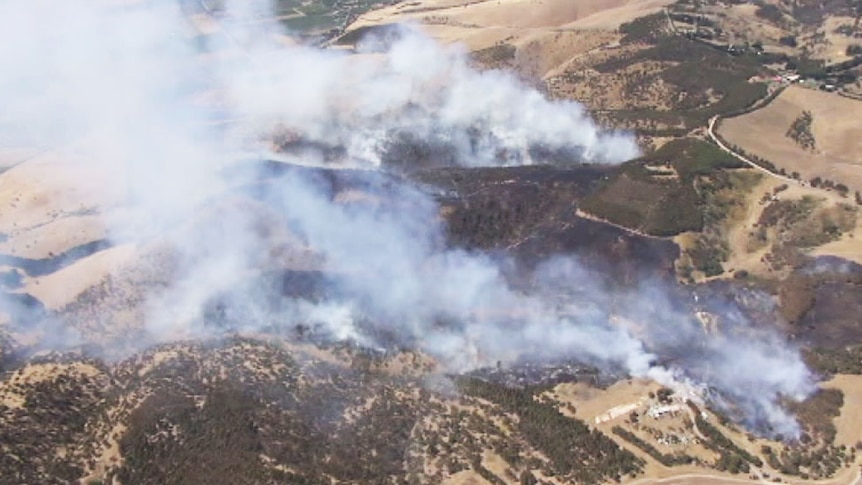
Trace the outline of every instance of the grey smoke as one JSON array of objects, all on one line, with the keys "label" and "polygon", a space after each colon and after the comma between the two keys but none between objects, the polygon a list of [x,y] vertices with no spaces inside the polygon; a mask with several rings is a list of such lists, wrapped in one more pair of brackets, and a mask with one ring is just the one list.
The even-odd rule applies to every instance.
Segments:
[{"label": "grey smoke", "polygon": [[278,126],[305,139],[346,147],[350,160],[359,165],[380,166],[381,152],[393,134],[407,135],[420,140],[433,140],[451,145],[456,150],[458,163],[469,165],[502,165],[532,163],[528,150],[532,145],[556,149],[577,147],[584,160],[611,163],[633,158],[639,151],[629,135],[600,130],[589,118],[582,106],[571,101],[550,102],[535,90],[527,88],[508,73],[500,71],[477,71],[469,66],[465,53],[458,47],[442,46],[410,27],[404,26],[397,41],[383,54],[350,55],[340,52],[301,47],[275,49],[257,45],[254,54],[241,70],[231,69],[222,74],[239,117],[255,126]]},{"label": "grey smoke", "polygon": [[[669,295],[664,285],[647,281],[635,288],[610,290],[599,283],[603,278],[573,258],[556,258],[539,268],[533,288],[514,287],[505,276],[499,259],[447,247],[435,202],[421,189],[405,186],[357,195],[359,201],[339,200],[315,177],[292,174],[266,186],[263,204],[251,203],[230,191],[243,181],[221,176],[242,157],[271,150],[262,140],[277,132],[345,150],[341,165],[379,171],[388,141],[400,135],[448,144],[456,162],[466,166],[532,164],[531,146],[575,152],[588,162],[615,163],[637,156],[633,138],[597,128],[578,103],[549,101],[508,74],[473,70],[461,48],[441,46],[409,27],[387,51],[354,55],[274,42],[276,32],[242,22],[262,9],[258,2],[228,2],[229,50],[203,55],[175,2],[109,3],[92,1],[11,0],[0,4],[0,98],[3,143],[73,152],[82,178],[94,173],[109,174],[116,183],[102,187],[112,204],[102,209],[115,241],[144,245],[156,240],[174,247],[177,264],[172,267],[170,288],[154,290],[148,299],[146,329],[153,341],[208,335],[203,316],[206,303],[274,263],[268,258],[275,244],[300,257],[289,265],[306,264],[324,272],[338,297],[322,301],[297,297],[282,304],[277,313],[256,313],[255,295],[239,298],[243,331],[313,322],[328,337],[371,347],[382,346],[381,334],[429,352],[454,371],[528,359],[549,360],[574,358],[675,386],[683,383],[710,388],[742,411],[750,422],[793,436],[797,424],[776,403],[782,398],[802,399],[812,388],[812,378],[795,350],[773,333],[738,320],[720,336],[706,336],[698,322]],[[302,164],[326,164],[317,152],[283,154],[283,159]],[[275,235],[260,232],[261,225],[286,227]],[[656,363],[663,354],[679,357],[667,364]]]}]

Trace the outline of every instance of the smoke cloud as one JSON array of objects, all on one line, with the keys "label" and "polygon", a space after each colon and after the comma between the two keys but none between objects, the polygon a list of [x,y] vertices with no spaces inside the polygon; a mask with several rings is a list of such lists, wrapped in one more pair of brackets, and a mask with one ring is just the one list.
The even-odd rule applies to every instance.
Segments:
[{"label": "smoke cloud", "polygon": [[533,163],[528,150],[532,147],[574,150],[583,160],[609,163],[627,160],[637,155],[637,146],[628,135],[600,131],[589,119],[582,106],[572,102],[550,102],[535,90],[526,88],[508,73],[497,71],[478,71],[468,66],[467,57],[458,47],[444,47],[408,27],[402,27],[399,39],[385,53],[352,55],[301,47],[284,50],[256,52],[250,63],[242,70],[229,72],[224,76],[238,112],[243,119],[258,120],[269,126],[279,125],[304,139],[345,147],[348,159],[356,164],[378,166],[389,142],[396,136],[448,145],[453,152],[453,161],[465,165],[507,165]]},{"label": "smoke cloud", "polygon": [[[538,267],[530,287],[514,286],[505,275],[506,260],[447,246],[435,201],[418,186],[386,182],[386,162],[398,157],[393,145],[402,139],[445,147],[442,162],[470,166],[531,164],[536,148],[595,163],[617,163],[638,155],[632,137],[599,129],[578,103],[549,101],[505,72],[474,70],[459,46],[442,46],[407,26],[389,46],[368,44],[357,55],[284,43],[278,33],[246,21],[266,9],[257,2],[229,2],[221,33],[202,40],[176,2],[151,1],[126,2],[10,0],[0,4],[0,136],[7,147],[33,147],[65,153],[83,185],[96,173],[105,182],[100,210],[116,243],[169,244],[173,252],[169,286],[153,289],[147,297],[145,329],[153,341],[208,335],[204,310],[213,299],[229,293],[223,308],[241,330],[288,329],[301,324],[328,338],[374,348],[395,344],[423,349],[455,371],[528,360],[576,359],[675,386],[700,387],[738,408],[749,424],[793,436],[796,422],[776,404],[780,398],[802,398],[812,390],[812,378],[796,351],[776,335],[736,318],[718,335],[707,335],[689,310],[671,298],[664,284],[650,281],[622,290],[603,286],[601,276],[573,257],[558,257]],[[306,171],[296,171],[260,185],[254,201],[234,190],[249,180],[228,175],[240,160],[261,153],[268,158],[306,165],[363,168],[378,181],[353,194],[333,191],[326,181]],[[234,291],[254,275],[274,268],[318,271],[324,275],[328,298],[295,296],[260,305],[269,296],[257,287]],[[284,138],[290,150],[273,149],[272,139]]]}]

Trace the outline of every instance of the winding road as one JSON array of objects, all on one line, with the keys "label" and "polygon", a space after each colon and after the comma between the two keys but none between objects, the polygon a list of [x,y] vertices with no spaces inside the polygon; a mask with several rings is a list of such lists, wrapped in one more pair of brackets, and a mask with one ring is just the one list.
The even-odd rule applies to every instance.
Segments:
[{"label": "winding road", "polygon": [[[644,478],[630,482],[626,485],[699,485],[703,485],[762,484],[771,484],[776,483],[764,478],[757,479],[732,477],[702,473],[704,474],[694,473],[692,474],[684,474],[662,478]],[[820,485],[862,485],[862,473],[855,463],[852,468],[848,469],[841,477],[816,481],[808,481],[791,479],[780,483]]]}]

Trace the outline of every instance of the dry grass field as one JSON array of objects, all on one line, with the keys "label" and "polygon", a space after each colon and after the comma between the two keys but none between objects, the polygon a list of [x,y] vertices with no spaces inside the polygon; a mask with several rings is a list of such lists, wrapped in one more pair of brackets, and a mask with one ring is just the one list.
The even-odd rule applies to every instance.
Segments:
[{"label": "dry grass field", "polygon": [[535,29],[564,27],[573,28],[613,28],[625,22],[652,12],[672,2],[665,0],[589,0],[574,2],[567,0],[493,0],[466,2],[453,2],[449,0],[425,0],[418,2],[403,3],[371,12],[363,16],[355,23],[354,27],[399,21],[411,21],[431,23],[435,20],[447,20],[450,25],[480,29],[487,28]]},{"label": "dry grass field", "polygon": [[[740,270],[766,278],[776,277],[780,278],[787,274],[788,268],[776,268],[769,264],[770,254],[779,252],[783,244],[790,240],[799,239],[805,231],[810,231],[808,223],[823,217],[829,217],[849,206],[852,208],[852,201],[842,197],[836,193],[798,185],[788,185],[777,179],[766,177],[751,189],[739,213],[727,221],[727,237],[729,252],[728,258],[724,265],[728,270],[725,276],[729,276]],[[807,222],[778,231],[767,227],[762,233],[758,227],[765,211],[782,201],[797,203],[807,197],[818,202]],[[836,256],[856,262],[862,263],[862,246],[857,242],[862,235],[862,219],[857,215],[853,224],[830,241],[804,250],[814,256]],[[677,238],[679,244],[685,246],[690,234],[684,234]]]},{"label": "dry grass field", "polygon": [[129,260],[135,256],[135,249],[133,245],[121,245],[95,253],[53,273],[47,275],[29,278],[25,282],[24,291],[35,297],[51,310],[58,310],[72,303],[84,292],[100,283],[109,275],[118,273]]},{"label": "dry grass field", "polygon": [[494,0],[466,2],[454,2],[450,0],[423,0],[425,1],[401,3],[365,14],[350,26],[348,30],[369,26],[401,22],[419,23],[429,35],[443,42],[461,42],[473,50],[479,50],[503,41],[520,48],[525,46],[531,55],[539,57],[541,75],[577,56],[613,41],[607,38],[623,23],[657,11],[672,2],[668,0],[589,0],[574,2],[567,0]]},{"label": "dry grass field", "polygon": [[849,36],[838,34],[840,26],[854,25],[856,20],[851,17],[834,16],[825,20],[822,30],[823,38],[822,44],[817,46],[818,48],[814,50],[812,57],[816,59],[822,59],[830,63],[837,62],[843,62],[852,58],[846,54],[848,46],[860,44],[860,40]]},{"label": "dry grass field", "polygon": [[839,416],[835,421],[837,432],[836,443],[848,446],[854,446],[862,440],[862,377],[855,375],[839,375],[824,384],[824,388],[840,389],[844,395],[844,405]]},{"label": "dry grass field", "polygon": [[[789,173],[798,172],[804,181],[818,177],[847,185],[852,190],[862,190],[862,103],[833,94],[794,86],[787,89],[773,102],[766,107],[743,116],[724,120],[718,132],[728,141],[740,147],[747,152],[768,160]],[[812,150],[804,149],[786,135],[788,128],[804,111],[809,111],[814,116],[811,128],[816,147]]]}]

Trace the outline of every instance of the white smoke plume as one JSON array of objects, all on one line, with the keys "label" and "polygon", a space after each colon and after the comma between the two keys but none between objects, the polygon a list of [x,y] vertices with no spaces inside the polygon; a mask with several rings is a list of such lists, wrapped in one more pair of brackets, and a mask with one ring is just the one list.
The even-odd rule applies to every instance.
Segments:
[{"label": "white smoke plume", "polygon": [[303,138],[346,147],[348,158],[359,164],[381,165],[381,152],[394,134],[451,145],[458,163],[470,165],[524,164],[532,161],[527,149],[537,146],[553,149],[576,149],[585,160],[608,163],[630,159],[637,155],[637,148],[630,136],[601,131],[590,121],[582,106],[573,102],[550,102],[535,90],[527,89],[510,75],[500,71],[477,71],[469,66],[466,55],[457,47],[445,47],[405,26],[399,39],[382,55],[354,55],[301,47],[256,53],[247,67],[227,74],[225,80],[241,117],[271,126],[278,124]]},{"label": "white smoke plume", "polygon": [[[241,295],[228,307],[243,330],[310,324],[331,338],[376,348],[387,339],[426,350],[457,372],[501,361],[575,359],[676,385],[681,381],[711,387],[740,408],[751,423],[793,436],[796,423],[775,403],[782,397],[802,398],[812,389],[811,377],[795,351],[766,331],[745,330],[707,339],[697,322],[659,287],[648,284],[618,292],[597,284],[602,278],[571,257],[552,260],[537,271],[534,289],[511,286],[498,259],[447,247],[435,202],[421,190],[401,184],[374,186],[357,201],[340,200],[316,177],[293,172],[261,187],[264,210],[230,191],[243,181],[224,176],[226,168],[259,149],[276,158],[260,140],[277,133],[316,146],[338,147],[340,165],[380,170],[394,141],[402,138],[447,146],[447,162],[468,166],[530,164],[534,147],[570,154],[591,162],[615,164],[638,154],[633,138],[599,129],[576,102],[551,102],[506,73],[475,71],[460,48],[443,46],[407,27],[389,48],[355,55],[277,42],[276,33],[245,21],[264,10],[258,2],[230,2],[220,41],[228,48],[205,53],[206,42],[197,37],[178,3],[165,1],[128,2],[9,0],[0,4],[0,137],[8,146],[32,146],[75,154],[81,177],[106,173],[104,216],[115,241],[142,244],[166,238],[178,254],[173,285],[150,294],[146,329],[155,341],[206,334],[204,311],[208,302],[270,265],[272,221],[282,224],[292,252],[309,256],[307,264],[323,272],[334,296],[323,300],[295,297],[263,312],[254,300],[262,295]],[[300,164],[331,164],[320,150],[299,150],[282,157]],[[667,365],[656,363],[665,354],[685,354]]]}]

